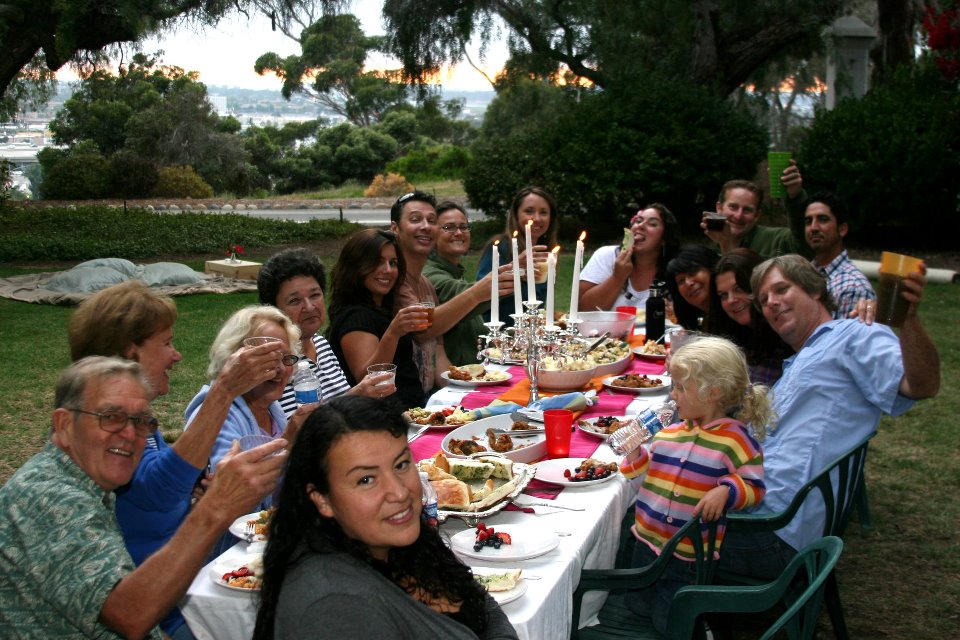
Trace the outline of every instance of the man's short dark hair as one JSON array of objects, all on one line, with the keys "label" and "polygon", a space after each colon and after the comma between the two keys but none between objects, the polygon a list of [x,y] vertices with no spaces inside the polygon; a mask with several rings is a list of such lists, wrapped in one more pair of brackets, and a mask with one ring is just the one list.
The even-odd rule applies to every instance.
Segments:
[{"label": "man's short dark hair", "polygon": [[437,203],[435,197],[428,193],[420,191],[414,191],[400,196],[392,206],[390,212],[391,222],[399,223],[401,219],[403,207],[407,202],[416,201],[424,202],[431,205],[435,210]]},{"label": "man's short dark hair", "polygon": [[829,191],[821,191],[814,194],[808,198],[805,204],[805,209],[814,203],[821,202],[827,206],[836,220],[838,226],[848,222],[848,210],[845,202],[841,197]]},{"label": "man's short dark hair", "polygon": [[744,189],[754,194],[757,200],[757,209],[759,213],[763,200],[763,191],[754,182],[741,179],[736,179],[725,182],[718,196],[718,202],[725,203],[729,192],[734,189]]}]

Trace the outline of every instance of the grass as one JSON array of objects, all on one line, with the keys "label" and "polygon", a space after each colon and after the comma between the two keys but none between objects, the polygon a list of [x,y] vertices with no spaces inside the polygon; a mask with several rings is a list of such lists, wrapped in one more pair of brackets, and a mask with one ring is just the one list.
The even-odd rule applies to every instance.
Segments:
[{"label": "grass", "polygon": [[[870,447],[867,470],[874,531],[864,535],[855,521],[848,532],[838,574],[849,629],[853,638],[955,638],[960,625],[960,542],[957,531],[960,520],[960,503],[953,493],[960,484],[960,458],[957,454],[956,418],[960,411],[960,301],[956,285],[929,285],[920,311],[942,358],[942,385],[939,397],[922,402],[901,417],[884,419]],[[4,481],[47,441],[54,383],[60,370],[69,363],[64,325],[73,309],[35,305],[0,299],[0,407],[0,483]],[[205,294],[176,298],[179,313],[175,341],[184,358],[171,375],[171,393],[155,402],[155,410],[166,432],[179,428],[186,404],[206,380],[207,351],[219,326],[234,310],[257,301],[253,293],[223,295]],[[570,292],[571,256],[562,256],[557,288],[558,308],[567,308]],[[0,261],[0,277],[39,271],[36,265]],[[336,242],[316,245],[328,269],[336,261]],[[181,259],[192,267],[201,270],[203,261],[220,255],[193,254]],[[468,274],[475,269],[476,255],[467,260]],[[829,626],[821,621],[822,637],[831,637]],[[263,259],[268,249],[254,255]]]}]

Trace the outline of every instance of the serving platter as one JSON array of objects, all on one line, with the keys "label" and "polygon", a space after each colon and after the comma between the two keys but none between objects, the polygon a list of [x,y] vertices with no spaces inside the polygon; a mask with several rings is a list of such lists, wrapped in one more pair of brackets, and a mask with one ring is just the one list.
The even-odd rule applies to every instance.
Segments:
[{"label": "serving platter", "polygon": [[[445,435],[441,443],[441,448],[447,457],[468,457],[462,454],[454,453],[450,448],[449,443],[451,439],[462,440],[470,440],[477,438],[477,443],[491,451],[486,432],[489,429],[509,430],[514,421],[510,415],[504,414],[482,419],[469,423],[452,431]],[[534,435],[514,438],[515,449],[500,453],[515,462],[528,463],[538,460],[544,456],[546,452],[545,434]]]},{"label": "serving platter", "polygon": [[[468,523],[475,524],[485,518],[489,518],[502,510],[525,489],[535,475],[535,469],[530,465],[513,462],[513,480],[515,484],[514,489],[500,500],[482,511],[465,511],[442,509],[438,509],[438,522],[443,523],[450,517],[455,517],[463,519]],[[480,482],[467,482],[474,489],[479,488]],[[496,454],[486,453],[471,457],[490,457]],[[502,486],[504,481],[495,481],[497,487]],[[432,460],[420,461],[423,462],[432,462]]]}]

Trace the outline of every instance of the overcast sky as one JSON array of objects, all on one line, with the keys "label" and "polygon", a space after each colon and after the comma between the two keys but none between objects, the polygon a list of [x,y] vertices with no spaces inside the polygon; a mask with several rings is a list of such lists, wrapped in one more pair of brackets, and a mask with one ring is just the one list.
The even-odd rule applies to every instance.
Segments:
[{"label": "overcast sky", "polygon": [[[254,63],[259,56],[269,51],[284,55],[299,53],[299,46],[278,31],[272,32],[269,18],[252,12],[249,19],[238,13],[221,21],[217,28],[205,30],[199,34],[186,29],[144,42],[143,51],[149,53],[163,49],[162,63],[200,72],[201,81],[209,86],[214,85],[279,90],[283,82],[274,76],[259,76],[253,70]],[[464,63],[441,80],[447,90],[492,90],[484,77]],[[379,0],[355,0],[352,12],[360,19],[365,33],[371,35],[384,33],[380,16],[382,4]],[[487,57],[487,72],[492,78],[502,66],[506,57],[505,46],[493,45]],[[396,68],[400,65],[395,61],[369,61],[372,67]],[[478,57],[473,53],[472,59],[479,64]]]}]

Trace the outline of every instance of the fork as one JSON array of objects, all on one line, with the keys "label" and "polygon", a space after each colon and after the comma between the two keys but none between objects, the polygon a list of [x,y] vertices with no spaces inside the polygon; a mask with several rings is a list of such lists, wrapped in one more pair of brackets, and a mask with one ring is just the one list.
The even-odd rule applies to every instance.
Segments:
[{"label": "fork", "polygon": [[514,503],[521,507],[535,507],[537,506],[561,509],[572,511],[585,511],[585,508],[580,508],[561,505],[549,502],[525,502]]},{"label": "fork", "polygon": [[245,528],[244,534],[244,538],[247,543],[252,543],[256,535],[256,527],[255,523],[251,522],[247,522]]}]

